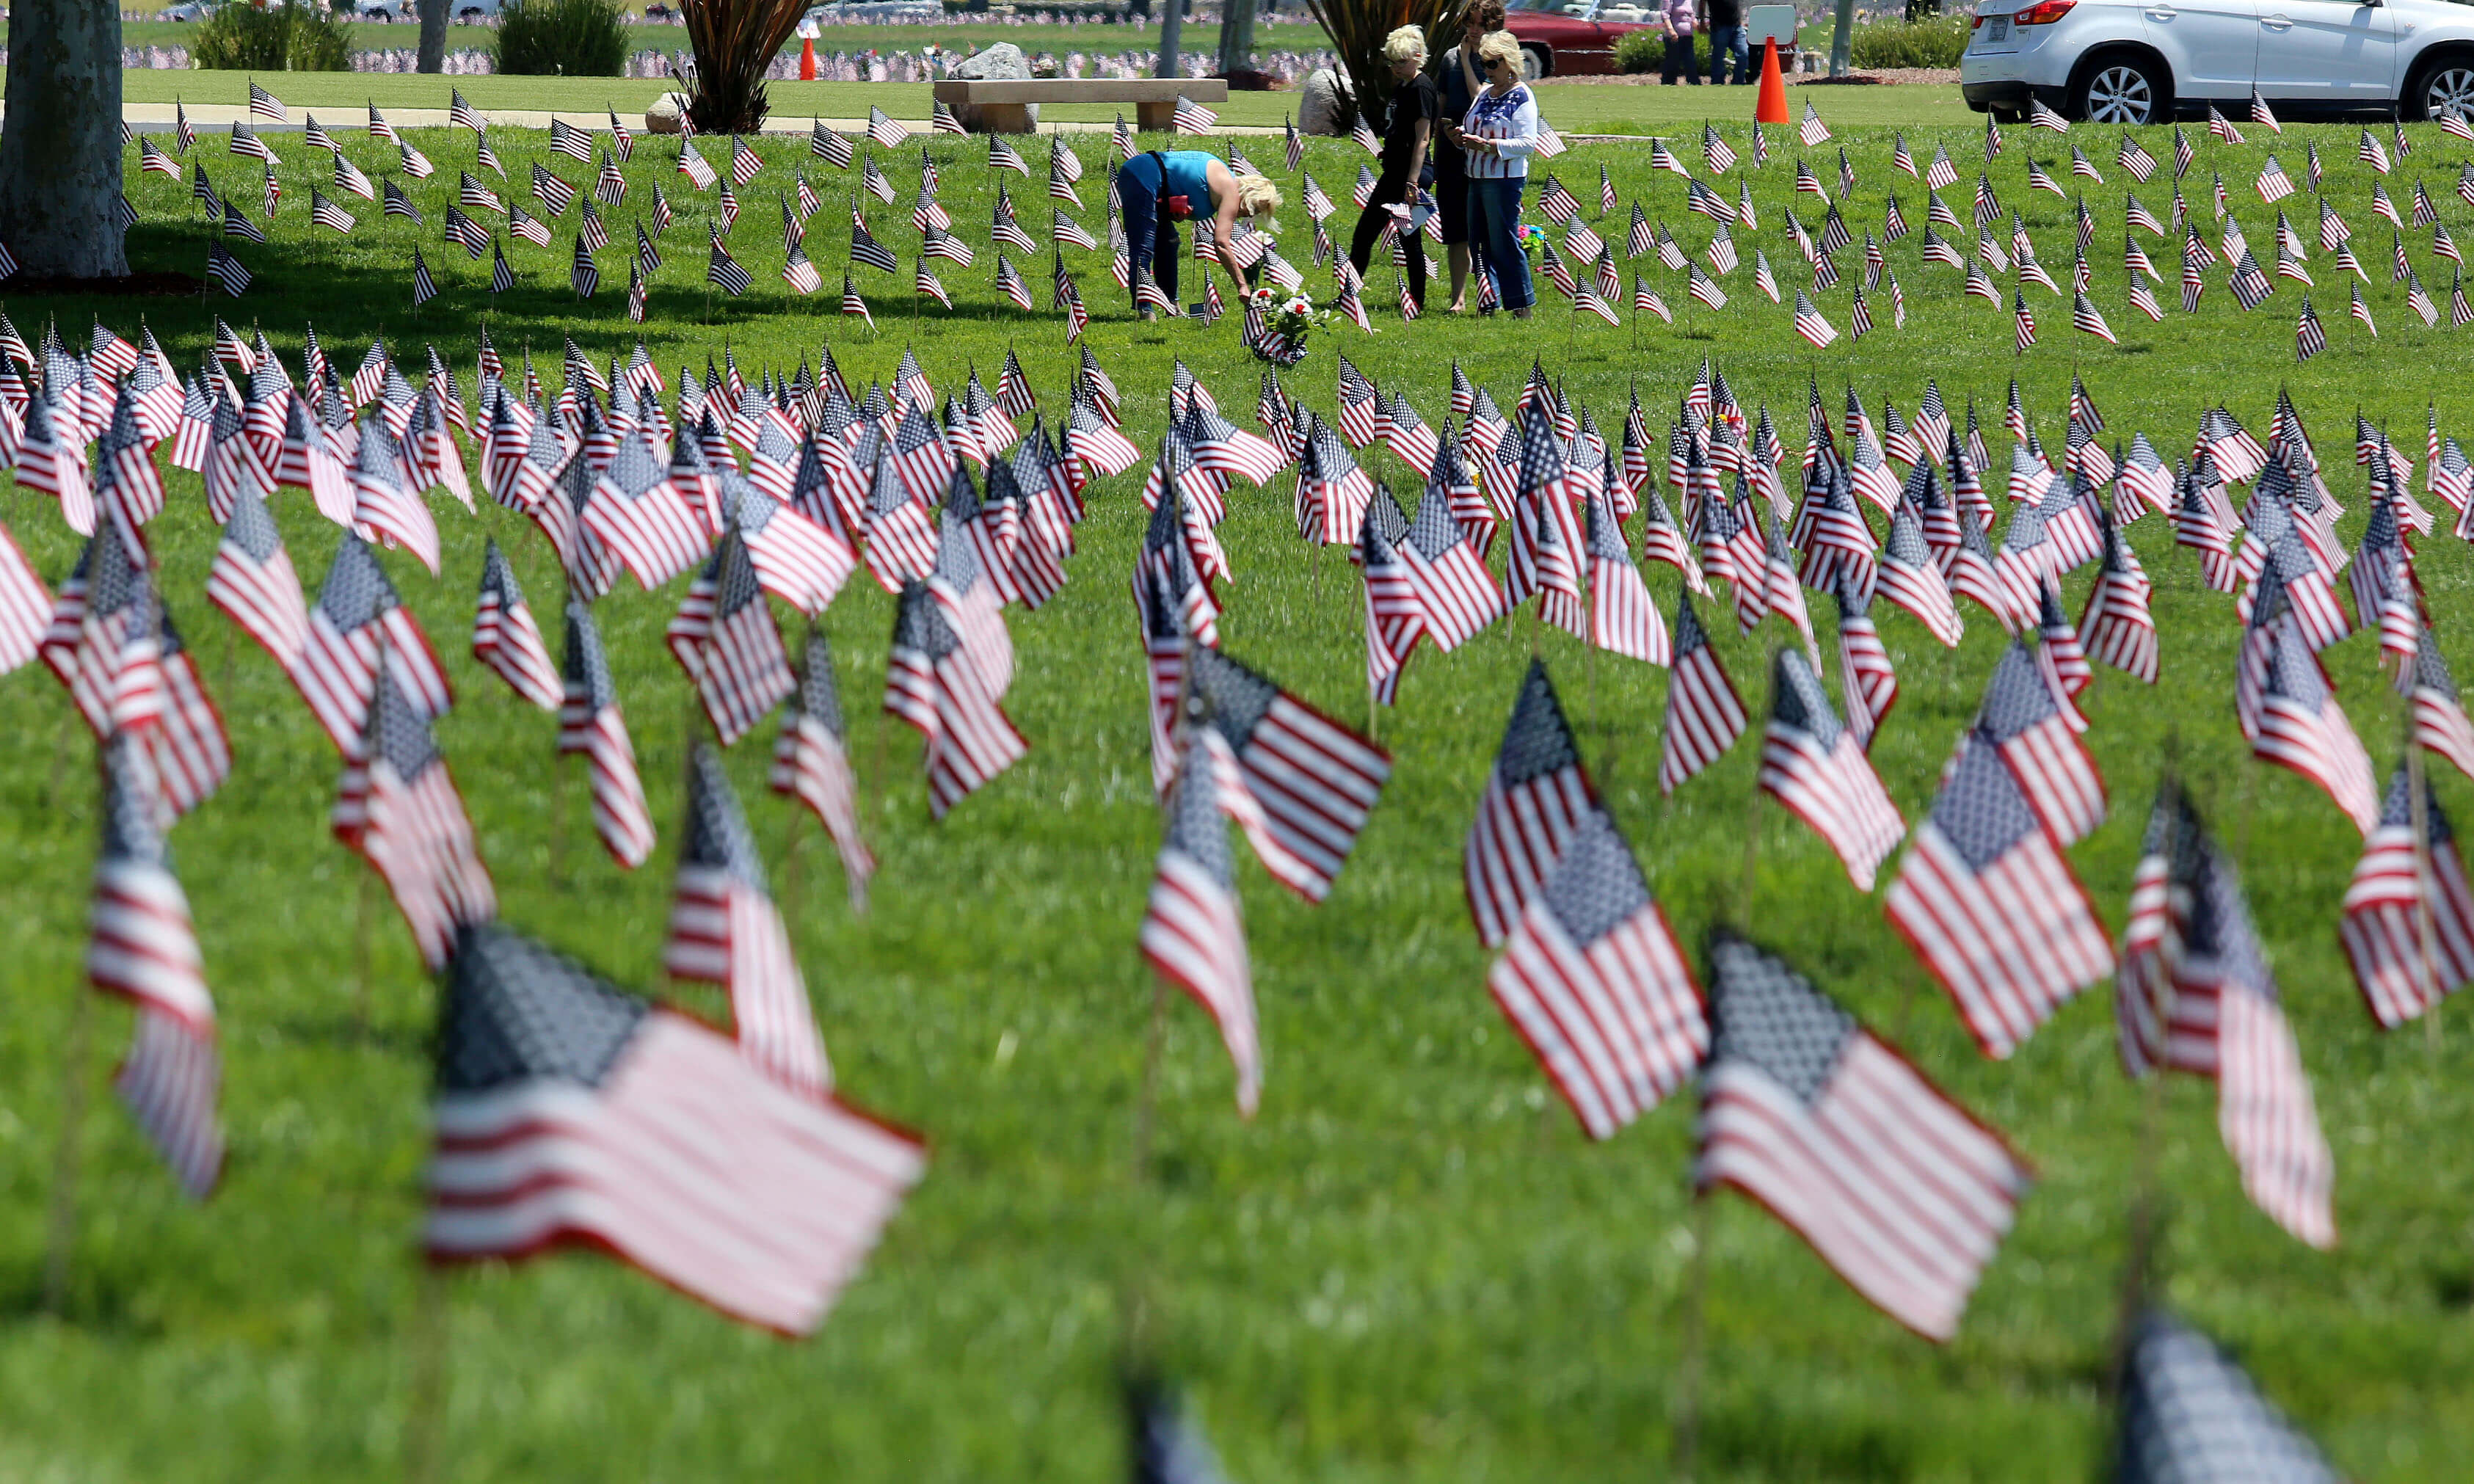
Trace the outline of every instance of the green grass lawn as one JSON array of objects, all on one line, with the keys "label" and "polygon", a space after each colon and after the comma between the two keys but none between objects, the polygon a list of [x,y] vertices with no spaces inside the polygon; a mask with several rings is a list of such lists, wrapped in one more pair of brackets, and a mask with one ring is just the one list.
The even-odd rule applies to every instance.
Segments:
[{"label": "green grass lawn", "polygon": [[[454,79],[385,74],[297,74],[263,80],[293,110],[354,110],[374,101],[381,108],[447,108],[450,86],[479,108],[594,111],[612,106],[638,113],[670,86],[662,81],[496,76]],[[1550,83],[1539,88],[1542,113],[1565,132],[1695,134],[1704,121],[1742,125],[1750,120],[1755,89]],[[1952,132],[1955,156],[1958,131],[1980,126],[1981,116],[1966,109],[1954,85],[1832,86],[1794,95],[1799,106],[1807,95],[1832,123]],[[876,106],[902,119],[925,119],[932,109],[930,85],[778,82],[766,89],[775,120],[863,116]],[[130,104],[209,103],[247,104],[250,77],[244,73],[161,70],[124,72],[124,100]],[[1239,126],[1277,126],[1297,111],[1295,92],[1234,93],[1217,109],[1222,122]],[[1043,119],[1106,123],[1120,110],[1108,106],[1043,107]]]},{"label": "green grass lawn", "polygon": [[[1123,1467],[1114,1378],[1126,1294],[1241,1479],[1409,1483],[1664,1477],[1691,1265],[1686,1095],[1604,1145],[1590,1145],[1484,987],[1489,960],[1468,926],[1461,844],[1525,665],[1525,617],[1447,657],[1421,650],[1379,727],[1397,768],[1331,901],[1311,909],[1240,867],[1270,1069],[1250,1123],[1216,1034],[1194,1006],[1170,1005],[1154,1169],[1128,1167],[1152,983],[1133,946],[1158,834],[1127,579],[1144,527],[1139,473],[1101,482],[1069,583],[1037,614],[1013,614],[1029,759],[932,825],[913,734],[880,716],[891,601],[862,575],[826,617],[882,862],[871,912],[855,918],[813,824],[762,791],[769,727],[732,756],[846,1094],[934,1145],[927,1180],[818,1336],[788,1345],[747,1332],[613,1264],[580,1255],[452,1283],[445,1477],[458,1479],[1102,1479]],[[64,1321],[36,1316],[98,805],[62,690],[38,666],[0,681],[0,1475],[81,1480],[330,1480],[395,1471],[411,1392],[433,997],[382,895],[376,900],[371,1024],[356,1017],[362,869],[327,832],[336,758],[269,661],[205,602],[215,538],[192,475],[154,528],[167,591],[227,718],[239,757],[222,794],[178,830],[178,861],[219,1002],[230,1142],[225,1188],[194,1207],[103,1089],[127,1017],[103,1008],[90,1059],[86,1169],[72,1303]],[[1807,829],[1752,805],[1750,742],[1669,800],[1655,788],[1664,674],[1548,632],[1552,667],[1601,790],[1696,957],[1707,928],[1741,918],[1998,1127],[2041,1172],[1954,1345],[1911,1338],[1856,1299],[1800,1241],[1748,1203],[1720,1199],[1710,1224],[1704,1479],[2081,1481],[2100,1472],[2102,1399],[2143,1097],[2117,1065],[2109,989],[2094,988],[2002,1064],[1977,1050],[1875,903]],[[2341,1247],[2315,1253],[2243,1198],[2208,1086],[2169,1088],[2154,1150],[2173,1214],[2163,1253],[2171,1302],[2239,1351],[2350,1478],[2453,1481],[2474,1452],[2474,1039],[2452,1008],[2438,1036],[2372,1028],[2353,989],[2335,923],[2359,841],[2324,796],[2248,761],[2231,709],[2232,605],[2153,518],[2129,536],[2155,580],[2165,675],[2153,690],[2103,669],[2085,700],[2113,816],[2071,853],[2113,932],[2168,740],[2243,868],[2338,1161]],[[2225,401],[2262,437],[2280,386],[2292,390],[2358,536],[2366,505],[2346,452],[2357,407],[2419,459],[2426,401],[2447,430],[2474,428],[2462,340],[2422,329],[2389,281],[2350,131],[2292,129],[2274,142],[2298,179],[2305,138],[2330,161],[2329,195],[2362,246],[2377,342],[2344,315],[2345,290],[2323,254],[2311,261],[2332,346],[2297,367],[2292,285],[2244,315],[2217,274],[2198,314],[2152,327],[2129,311],[2120,265],[2119,180],[2093,193],[2095,298],[2123,338],[2118,349],[2069,330],[2068,301],[2038,292],[2045,343],[2013,354],[2008,310],[1891,248],[1910,316],[1811,353],[1749,284],[1763,249],[1792,292],[1795,149],[1783,130],[1727,309],[1713,315],[1646,258],[1681,323],[1605,328],[1558,305],[1530,323],[1389,316],[1321,338],[1289,385],[1328,416],[1334,350],[1442,423],[1453,361],[1508,405],[1535,358],[1617,427],[1632,387],[1660,426],[1705,356],[1798,448],[1807,381],[1912,411],[1928,377],[1955,413],[1973,397],[2005,457],[1999,412],[2011,377],[2056,448],[2074,370],[2117,432],[2187,450],[2199,410]],[[514,248],[514,293],[438,238],[458,168],[473,160],[462,132],[424,134],[428,226],[363,212],[358,236],[313,233],[306,151],[286,143],[287,194],[241,301],[9,298],[22,331],[142,317],[193,368],[214,318],[259,325],[294,357],[306,321],[348,368],[374,334],[416,361],[434,344],[466,379],[483,325],[554,381],[563,343],[624,354],[641,334],[663,366],[732,353],[750,377],[829,347],[862,384],[888,376],[907,345],[944,390],[1012,348],[1056,408],[1073,354],[1050,313],[1014,314],[989,287],[991,263],[945,272],[957,307],[917,310],[892,279],[868,275],[877,334],[783,288],[774,196],[796,162],[821,182],[813,251],[830,280],[845,183],[787,141],[766,150],[735,246],[757,286],[740,301],[704,291],[702,203],[643,144],[631,206],[659,179],[684,207],[641,330],[623,317],[625,209],[602,267],[617,281],[588,305],[565,287],[568,248]],[[459,689],[440,730],[506,917],[628,983],[659,989],[679,791],[684,692],[659,637],[686,584],[600,606],[663,845],[641,871],[618,872],[592,843],[579,777],[553,767],[551,717],[526,709],[467,651],[484,537],[506,546],[554,642],[558,579],[525,522],[443,510],[446,575],[390,567]],[[1286,484],[1231,496],[1225,645],[1322,707],[1364,720],[1362,596],[1341,554],[1300,547]],[[1911,820],[1929,796],[2003,639],[1980,614],[1947,652],[1886,608],[1880,626],[1904,686],[1873,754]],[[1175,360],[1242,423],[1259,372],[1233,326],[1137,325],[1095,255],[1075,255],[1129,433],[1155,440]],[[186,187],[131,171],[133,268],[198,272]],[[1585,197],[1601,166],[1696,251],[1709,235],[1637,148],[1582,147],[1555,163]],[[2385,780],[2400,710],[2358,636],[2329,656],[2343,702]],[[2421,576],[2461,675],[2474,668],[2474,571],[2444,533],[2424,543]],[[2057,278],[2069,271],[2067,205],[2024,186],[2024,130],[1993,170]],[[938,140],[945,202],[982,255],[992,188],[979,141]],[[43,497],[0,494],[0,519],[56,584],[79,550]],[[2195,211],[2220,168],[2256,247],[2274,214],[2241,195],[2266,152],[2206,144],[2189,187]],[[2433,129],[2389,186],[2402,204],[2418,174],[2462,237],[2474,219],[2445,187],[2464,156]],[[1846,128],[1852,227],[1878,229],[1888,131]],[[313,597],[335,536],[304,499],[279,501],[279,519]],[[1758,713],[1776,633],[1719,633],[1723,660]],[[1965,115],[1908,126],[1970,173],[1977,134]],[[1344,200],[1362,155],[1316,141],[1307,167]],[[547,153],[535,136],[496,139],[512,175]],[[2438,769],[2446,808],[2474,820],[2474,786]],[[445,293],[410,308],[417,241]],[[904,208],[870,210],[878,234],[909,255]],[[1840,123],[1887,89],[1819,96]],[[916,146],[886,158],[899,187],[915,184]],[[255,185],[211,139],[218,183]],[[1397,489],[1412,477],[1387,453],[1368,457]]]}]

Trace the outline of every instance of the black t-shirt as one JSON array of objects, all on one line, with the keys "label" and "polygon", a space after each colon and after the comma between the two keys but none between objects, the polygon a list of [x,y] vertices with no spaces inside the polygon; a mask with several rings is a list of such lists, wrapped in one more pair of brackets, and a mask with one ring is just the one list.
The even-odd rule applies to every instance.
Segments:
[{"label": "black t-shirt", "polygon": [[1708,22],[1710,27],[1733,27],[1741,25],[1740,0],[1707,0]]},{"label": "black t-shirt", "polygon": [[1410,83],[1396,85],[1391,98],[1389,118],[1383,136],[1381,163],[1386,174],[1415,166],[1416,126],[1421,119],[1429,125],[1429,137],[1441,109],[1435,79],[1421,73]]}]

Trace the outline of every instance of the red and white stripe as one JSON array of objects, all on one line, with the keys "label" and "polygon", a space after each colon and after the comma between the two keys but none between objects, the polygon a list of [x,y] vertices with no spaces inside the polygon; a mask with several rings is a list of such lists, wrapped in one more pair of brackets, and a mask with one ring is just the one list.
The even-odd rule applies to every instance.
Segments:
[{"label": "red and white stripe", "polygon": [[1532,896],[1489,975],[1490,993],[1545,1069],[1591,1139],[1607,1139],[1653,1108],[1693,1076],[1707,1051],[1710,1033],[1699,988],[1660,906],[1647,903],[1586,947],[1574,940],[1542,896]]},{"label": "red and white stripe", "polygon": [[2339,933],[2368,1010],[2383,1029],[2393,1029],[2425,1013],[2474,977],[2474,900],[2453,838],[2436,839],[2429,849],[2427,888],[2410,822],[2384,825],[2373,833],[2357,865],[2344,899]]},{"label": "red and white stripe", "polygon": [[877,865],[861,831],[853,771],[842,742],[819,718],[793,711],[787,715],[776,743],[769,779],[773,792],[796,798],[811,810],[833,839],[840,857],[854,911],[864,911],[867,886]]},{"label": "red and white stripe", "polygon": [[1856,1292],[1904,1326],[1937,1342],[1953,1338],[1979,1275],[2007,1231],[2030,1173],[1995,1134],[1944,1097],[1909,1062],[1867,1034],[1856,1032],[1850,1038],[1827,1085],[1810,1105],[1758,1068],[1733,1059],[1715,1062],[1704,1080],[1695,1177],[1698,1190],[1734,1185],[1800,1234]]},{"label": "red and white stripe", "polygon": [[833,1100],[807,1097],[756,1076],[734,1044],[681,1015],[656,1010],[644,1017],[597,1088],[542,1078],[442,1097],[435,1110],[437,1143],[427,1176],[431,1202],[424,1241],[434,1262],[518,1257],[568,1245],[605,1250],[732,1316],[789,1335],[813,1331],[925,1166],[921,1144]]},{"label": "red and white stripe", "polygon": [[1190,994],[1217,1023],[1236,1072],[1236,1099],[1241,1114],[1250,1117],[1257,1108],[1262,1077],[1262,1060],[1249,954],[1235,895],[1192,857],[1173,847],[1164,848],[1157,862],[1139,939],[1143,956],[1163,978]]},{"label": "red and white stripe", "polygon": [[777,909],[769,897],[720,866],[682,862],[676,877],[664,963],[671,977],[718,985],[729,993],[740,1049],[749,1062],[792,1091],[813,1098],[831,1089],[831,1072],[804,984]]},{"label": "red and white stripe", "polygon": [[649,856],[656,838],[622,714],[616,702],[594,711],[580,688],[569,687],[562,709],[557,749],[558,755],[582,754],[588,760],[593,815],[597,836],[615,862],[627,870],[641,866]]},{"label": "red and white stripe", "polygon": [[1807,733],[1773,721],[1764,732],[1758,786],[1822,837],[1837,854],[1858,891],[1870,892],[1879,867],[1897,849],[1905,833],[1904,824],[1852,733],[1844,731],[1826,751]]}]

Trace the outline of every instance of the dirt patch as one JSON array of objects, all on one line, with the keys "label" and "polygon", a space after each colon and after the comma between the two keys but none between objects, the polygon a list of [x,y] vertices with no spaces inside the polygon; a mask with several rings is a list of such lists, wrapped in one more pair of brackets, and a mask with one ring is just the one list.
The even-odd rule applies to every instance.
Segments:
[{"label": "dirt patch", "polygon": [[12,278],[7,286],[12,294],[115,297],[193,297],[203,293],[204,281],[195,276],[174,272],[149,272],[109,279]]}]

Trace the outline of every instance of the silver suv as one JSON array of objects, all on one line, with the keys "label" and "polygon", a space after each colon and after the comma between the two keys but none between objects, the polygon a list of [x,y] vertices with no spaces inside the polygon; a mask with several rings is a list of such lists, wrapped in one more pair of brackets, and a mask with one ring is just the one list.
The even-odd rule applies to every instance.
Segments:
[{"label": "silver suv", "polygon": [[2200,114],[2212,104],[2240,119],[2254,86],[2282,119],[2392,114],[2414,120],[2461,110],[2474,120],[2474,5],[2441,0],[1981,0],[1959,72],[1963,95],[1971,108],[2008,121],[2025,112],[2032,97],[2068,117],[2108,124],[2144,124]]}]

